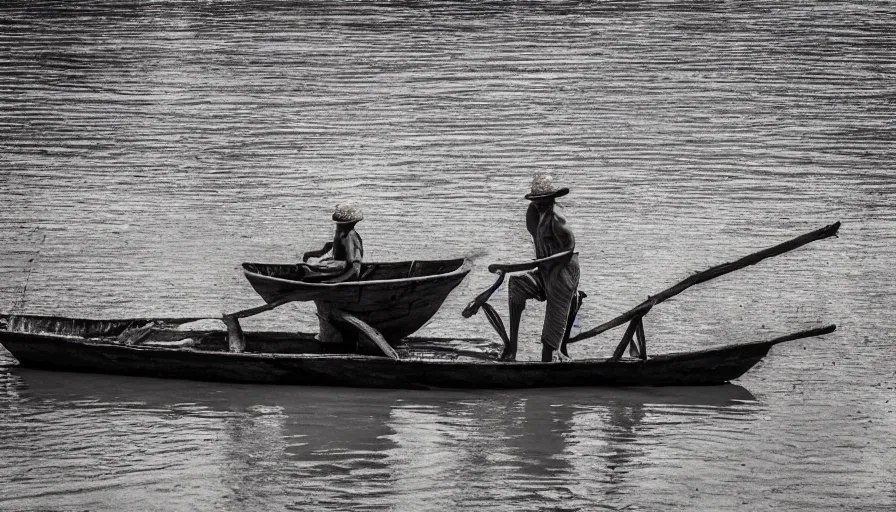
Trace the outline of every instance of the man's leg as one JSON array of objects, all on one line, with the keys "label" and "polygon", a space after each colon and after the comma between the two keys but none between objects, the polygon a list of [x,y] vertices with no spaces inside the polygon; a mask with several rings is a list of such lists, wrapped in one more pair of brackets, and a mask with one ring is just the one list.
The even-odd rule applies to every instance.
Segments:
[{"label": "man's leg", "polygon": [[554,351],[552,347],[546,343],[542,342],[542,347],[541,362],[551,362],[553,359],[553,353]]},{"label": "man's leg", "polygon": [[321,264],[312,265],[306,264],[301,264],[297,267],[304,270],[305,274],[301,279],[304,282],[311,282],[315,283],[324,281],[339,275],[346,269],[346,262],[342,261],[335,261],[329,260]]},{"label": "man's leg", "polygon": [[543,342],[542,361],[552,361],[553,352],[557,351],[564,356],[560,359],[569,359],[562,351],[562,345],[567,333],[567,329],[575,304],[579,279],[579,270],[577,258],[575,254],[568,264],[562,267],[554,269],[544,277],[545,281],[547,303],[541,341]]},{"label": "man's leg", "polygon": [[505,348],[501,357],[502,360],[515,360],[518,346],[518,333],[522,315],[528,299],[535,298],[540,300],[544,300],[543,291],[540,284],[531,272],[523,275],[509,277],[508,287],[510,323],[510,342]]},{"label": "man's leg", "polygon": [[568,342],[575,319],[584,299],[588,295],[584,292],[579,290],[573,296],[567,321],[566,329],[560,349],[562,354],[568,357],[569,355],[567,349]]}]

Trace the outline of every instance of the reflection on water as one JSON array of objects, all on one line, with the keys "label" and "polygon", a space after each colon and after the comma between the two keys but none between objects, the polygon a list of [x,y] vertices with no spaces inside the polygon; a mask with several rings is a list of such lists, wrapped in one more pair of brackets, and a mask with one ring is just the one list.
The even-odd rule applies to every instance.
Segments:
[{"label": "reflection on water", "polygon": [[242,386],[18,370],[5,380],[6,399],[0,402],[8,425],[0,434],[3,450],[36,450],[23,467],[1,467],[16,476],[3,484],[3,503],[23,507],[71,504],[138,505],[154,492],[168,487],[183,505],[197,499],[224,510],[243,510],[273,503],[288,509],[442,510],[454,507],[486,507],[497,501],[516,504],[514,510],[575,510],[603,504],[613,508],[637,505],[639,480],[664,449],[661,430],[681,434],[710,421],[717,434],[737,427],[763,410],[749,392],[738,386],[633,390],[560,390],[516,392],[435,392]]}]

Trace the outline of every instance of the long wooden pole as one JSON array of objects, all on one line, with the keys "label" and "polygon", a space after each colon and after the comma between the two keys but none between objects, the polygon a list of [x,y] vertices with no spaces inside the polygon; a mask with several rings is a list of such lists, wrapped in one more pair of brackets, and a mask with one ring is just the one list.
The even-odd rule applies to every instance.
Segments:
[{"label": "long wooden pole", "polygon": [[466,307],[462,313],[462,317],[469,318],[477,313],[481,306],[485,303],[504,281],[505,274],[530,270],[546,265],[559,263],[571,259],[574,253],[573,251],[565,251],[548,257],[515,264],[493,264],[488,267],[488,271],[497,275],[496,281],[487,289],[475,297]]},{"label": "long wooden pole", "polygon": [[580,333],[569,339],[570,343],[579,341],[593,337],[601,333],[629,322],[633,319],[647,313],[653,306],[681,293],[692,286],[711,280],[729,273],[758,263],[764,260],[793,250],[815,241],[835,236],[840,226],[840,222],[836,222],[823,228],[802,235],[773,247],[754,253],[732,262],[725,263],[695,274],[667,289],[655,295],[651,296],[644,302],[619,316],[592,329]]},{"label": "long wooden pole", "polygon": [[528,261],[520,263],[508,264],[491,264],[488,268],[489,272],[494,273],[501,271],[505,273],[520,272],[542,267],[542,266],[560,263],[566,263],[572,258],[574,251],[570,250],[554,254],[547,257]]},{"label": "long wooden pole", "polygon": [[831,333],[836,330],[836,324],[831,324],[826,326],[803,331],[783,336],[767,341],[767,343],[774,345],[794,340],[811,337],[819,336]]},{"label": "long wooden pole", "polygon": [[391,347],[379,331],[362,320],[351,314],[334,308],[333,312],[338,319],[350,324],[356,328],[369,338],[372,342],[378,346],[385,356],[397,361],[400,357],[395,350]]}]

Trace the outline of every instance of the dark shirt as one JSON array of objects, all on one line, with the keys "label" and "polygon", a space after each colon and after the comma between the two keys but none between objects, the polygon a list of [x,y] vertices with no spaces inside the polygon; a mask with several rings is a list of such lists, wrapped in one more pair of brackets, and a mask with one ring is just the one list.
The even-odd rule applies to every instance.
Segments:
[{"label": "dark shirt", "polygon": [[344,261],[349,265],[362,262],[363,258],[363,244],[360,236],[354,229],[347,231],[337,230],[334,237],[334,243],[332,251],[332,256],[335,261]]},{"label": "dark shirt", "polygon": [[533,202],[527,210],[527,228],[532,236],[535,245],[536,259],[544,258],[562,252],[571,250],[575,248],[575,239],[573,233],[566,225],[566,219],[559,211],[556,205],[547,209],[541,214]]}]

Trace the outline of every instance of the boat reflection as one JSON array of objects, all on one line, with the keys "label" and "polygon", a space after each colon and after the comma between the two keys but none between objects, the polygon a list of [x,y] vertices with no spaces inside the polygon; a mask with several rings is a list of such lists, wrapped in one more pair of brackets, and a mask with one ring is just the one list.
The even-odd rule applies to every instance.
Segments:
[{"label": "boat reflection", "polygon": [[[646,466],[651,446],[662,442],[655,431],[658,427],[645,420],[648,416],[675,417],[682,426],[717,415],[752,415],[756,400],[743,386],[728,385],[715,387],[622,389],[557,389],[464,393],[446,393],[434,401],[432,393],[420,392],[408,394],[403,402],[393,406],[389,421],[395,446],[389,453],[389,464],[400,496],[412,496],[425,492],[444,503],[483,506],[494,500],[511,500],[516,503],[553,501],[559,507],[590,507],[598,494],[605,494],[607,502],[620,506],[627,506],[624,495],[636,484],[628,481],[630,471]],[[396,510],[415,510],[416,503],[410,502]]]},{"label": "boat reflection", "polygon": [[347,508],[360,502],[397,510],[419,510],[423,499],[430,507],[484,506],[494,499],[562,503],[567,507],[593,505],[596,496],[603,495],[608,503],[626,506],[633,472],[645,467],[661,448],[670,423],[682,428],[717,417],[728,421],[753,414],[758,406],[748,390],[735,385],[692,388],[552,389],[509,391],[423,391],[235,385],[15,369],[3,401],[16,400],[19,408],[51,404],[57,408],[95,405],[82,419],[87,424],[104,414],[113,422],[128,415],[121,411],[186,422],[195,417],[196,439],[218,470],[215,479],[218,508],[238,510],[275,501],[299,507]]}]

